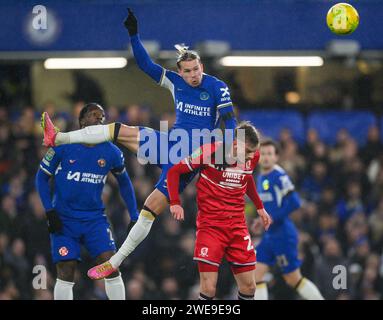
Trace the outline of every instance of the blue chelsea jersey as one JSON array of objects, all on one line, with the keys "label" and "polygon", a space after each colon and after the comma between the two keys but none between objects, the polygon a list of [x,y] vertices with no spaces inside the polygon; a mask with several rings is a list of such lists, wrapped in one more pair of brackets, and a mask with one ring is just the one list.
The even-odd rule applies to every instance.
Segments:
[{"label": "blue chelsea jersey", "polygon": [[50,148],[40,164],[40,168],[46,173],[54,177],[54,189],[53,206],[61,215],[78,219],[91,219],[95,218],[95,213],[103,214],[104,206],[101,197],[103,188],[109,171],[121,172],[125,170],[123,153],[116,146],[109,142],[105,142],[94,146],[88,146],[81,144],[75,144],[61,145],[56,147]]},{"label": "blue chelsea jersey", "polygon": [[296,231],[294,224],[289,218],[289,214],[291,213],[300,207],[300,200],[294,186],[289,177],[281,167],[276,165],[272,171],[264,175],[259,175],[257,182],[257,189],[265,208],[274,220],[270,227],[268,234],[278,233],[278,232],[282,231],[295,233]]},{"label": "blue chelsea jersey", "polygon": [[180,75],[172,71],[164,69],[159,84],[168,89],[171,93],[175,103],[176,115],[176,120],[173,128],[181,128],[190,131],[193,129],[200,129],[204,128],[212,130],[216,127],[216,123],[219,116],[220,110],[226,107],[232,107],[232,103],[228,87],[224,82],[210,75],[203,74],[202,83],[197,87],[193,87],[186,83]]}]

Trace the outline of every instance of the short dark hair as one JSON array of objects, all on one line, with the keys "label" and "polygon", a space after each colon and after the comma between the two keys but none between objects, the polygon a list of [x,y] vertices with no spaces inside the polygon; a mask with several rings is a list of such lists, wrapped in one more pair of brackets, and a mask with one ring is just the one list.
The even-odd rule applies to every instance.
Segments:
[{"label": "short dark hair", "polygon": [[80,128],[81,126],[81,121],[90,110],[90,109],[94,107],[103,109],[104,108],[100,105],[96,103],[92,102],[87,104],[81,109],[78,120],[79,122]]},{"label": "short dark hair", "polygon": [[260,136],[258,130],[252,125],[250,121],[243,121],[239,123],[235,129],[235,136],[236,138],[238,134],[238,130],[241,129],[245,130],[245,142],[247,142],[254,146],[259,146]]},{"label": "short dark hair", "polygon": [[177,44],[175,46],[178,52],[177,62],[177,66],[180,70],[181,66],[181,64],[179,64],[183,61],[192,61],[196,59],[199,59],[197,60],[201,61],[199,54],[195,51],[191,50],[188,50],[188,47],[183,44]]},{"label": "short dark hair", "polygon": [[266,138],[262,140],[260,144],[261,147],[268,146],[273,146],[275,150],[275,153],[278,154],[279,154],[280,148],[278,143],[274,140],[270,138]]}]

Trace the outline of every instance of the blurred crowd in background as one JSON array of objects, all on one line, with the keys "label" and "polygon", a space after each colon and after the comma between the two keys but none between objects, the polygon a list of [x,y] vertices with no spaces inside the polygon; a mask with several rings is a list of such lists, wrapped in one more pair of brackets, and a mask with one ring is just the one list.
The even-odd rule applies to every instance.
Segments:
[{"label": "blurred crowd in background", "polygon": [[[287,129],[283,130],[279,139],[281,146],[280,163],[291,176],[303,201],[302,207],[291,216],[299,230],[300,241],[299,248],[303,274],[314,281],[326,299],[383,299],[383,150],[378,127],[370,127],[367,144],[358,146],[346,131],[339,131],[336,144],[330,146],[323,143],[315,130],[308,130],[305,144],[299,146]],[[15,115],[6,107],[0,107],[0,299],[52,299],[56,272],[51,262],[49,237],[44,210],[34,186],[34,178],[40,162],[46,151],[42,144],[42,133],[39,123],[39,114],[33,107],[27,107]],[[156,220],[148,237],[124,263],[121,268],[128,299],[197,299],[199,291],[198,267],[192,259],[194,250],[196,207],[194,182],[182,194],[186,217],[184,222],[176,222],[167,211]],[[114,237],[118,248],[125,239],[129,222],[129,216],[119,195],[117,183],[111,175],[107,181],[103,194],[107,213],[112,224]],[[108,122],[120,121],[133,125],[142,125],[158,129],[159,120],[168,120],[170,126],[174,120],[173,113],[156,114],[148,107],[132,105],[123,108],[105,106]],[[120,146],[126,156],[126,165],[134,186],[139,209],[153,188],[160,171],[155,165],[141,166],[133,154]],[[85,250],[76,275],[74,290],[74,299],[107,299],[104,288],[104,281],[92,281],[87,278],[85,271],[94,264]],[[59,108],[51,103],[44,106],[60,129],[67,131],[78,128],[77,118],[83,102],[73,104],[73,114],[58,112]],[[267,274],[271,299],[297,299],[295,292],[283,283],[279,270],[275,269],[273,273]],[[236,299],[237,290],[228,265],[224,262],[221,268],[218,283],[217,299]],[[32,285],[35,265],[47,266],[47,288],[35,290]],[[335,289],[333,285],[334,269],[339,264],[347,269],[347,288]],[[263,230],[252,228],[256,213],[254,206],[248,201],[246,215],[255,245],[260,239]]]}]

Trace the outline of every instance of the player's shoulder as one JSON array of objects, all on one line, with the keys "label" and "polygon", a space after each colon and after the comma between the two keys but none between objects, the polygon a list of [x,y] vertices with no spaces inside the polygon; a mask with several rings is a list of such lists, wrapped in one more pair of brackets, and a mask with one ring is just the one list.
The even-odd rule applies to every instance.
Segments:
[{"label": "player's shoulder", "polygon": [[118,155],[122,154],[122,152],[120,148],[116,145],[114,143],[107,141],[109,142],[105,142],[101,144],[100,145],[100,146],[112,153]]},{"label": "player's shoulder", "polygon": [[59,151],[70,149],[70,147],[73,145],[71,144],[64,144],[60,145],[51,147],[48,148],[48,152],[50,150],[52,150],[56,152],[61,152]]},{"label": "player's shoulder", "polygon": [[174,83],[175,82],[179,81],[180,83],[184,82],[183,78],[176,72],[171,70],[165,69],[163,69],[164,74],[166,78],[170,80],[170,81]]},{"label": "player's shoulder", "polygon": [[283,186],[293,186],[293,183],[289,175],[288,174],[281,166],[277,165],[274,168],[273,172],[274,174],[275,182]]},{"label": "player's shoulder", "polygon": [[213,152],[220,146],[220,142],[215,142],[211,143],[207,143],[202,145],[194,151],[197,151],[201,153],[204,152]]},{"label": "player's shoulder", "polygon": [[194,159],[202,155],[203,154],[205,155],[210,154],[214,154],[217,149],[222,146],[222,142],[218,141],[211,143],[207,143],[202,145],[196,149],[195,149],[191,155],[191,158]]},{"label": "player's shoulder", "polygon": [[64,144],[66,145],[62,145],[50,147],[47,150],[46,155],[47,155],[52,158],[55,156],[62,154],[67,150],[70,150],[72,145],[70,144]]},{"label": "player's shoulder", "polygon": [[287,175],[287,174],[284,168],[283,168],[279,165],[275,165],[273,169],[273,171],[276,173],[274,174],[279,176],[283,175]]},{"label": "player's shoulder", "polygon": [[284,168],[283,168],[279,165],[275,165],[271,173],[271,174],[274,178],[279,179],[279,178],[284,176],[288,177],[288,175]]},{"label": "player's shoulder", "polygon": [[205,81],[209,84],[215,87],[227,87],[227,84],[225,82],[214,76],[207,74],[204,73]]}]

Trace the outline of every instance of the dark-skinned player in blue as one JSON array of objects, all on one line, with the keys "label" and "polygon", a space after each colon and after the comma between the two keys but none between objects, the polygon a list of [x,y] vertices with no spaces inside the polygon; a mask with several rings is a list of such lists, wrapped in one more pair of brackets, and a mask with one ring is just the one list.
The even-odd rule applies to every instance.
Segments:
[{"label": "dark-skinned player in blue", "polygon": [[[156,131],[150,128],[135,126],[130,126],[119,123],[115,123],[104,126],[93,126],[81,130],[64,133],[57,133],[46,112],[42,117],[42,123],[44,130],[44,144],[49,146],[72,143],[100,143],[106,141],[117,141],[136,154],[140,158],[144,147],[155,156],[150,157],[150,162],[158,165],[163,170],[154,191],[148,196],[140,213],[138,221],[131,230],[122,246],[118,251],[109,261],[91,269],[87,274],[94,279],[102,279],[119,267],[123,261],[147,236],[156,217],[164,211],[169,205],[169,197],[166,184],[166,178],[168,170],[202,144],[201,138],[193,138],[192,130],[207,130],[211,132],[216,128],[228,130],[234,135],[234,130],[236,123],[233,107],[228,87],[224,82],[203,72],[203,65],[197,52],[189,50],[183,46],[176,46],[179,53],[177,61],[178,73],[168,70],[153,62],[140,41],[137,20],[130,8],[129,13],[124,23],[129,33],[133,51],[138,67],[161,86],[170,90],[175,104],[176,120],[174,126],[168,133]],[[176,143],[170,136],[178,130],[187,134],[187,149],[183,148],[176,158],[172,159],[172,148]],[[192,179],[195,173],[183,177],[180,186],[180,193]],[[164,141],[169,145],[162,145]],[[230,142],[230,138],[224,141]]]},{"label": "dark-skinned player in blue", "polygon": [[[123,153],[111,141],[96,145],[80,144],[62,145],[50,148],[42,160],[36,176],[36,186],[47,215],[48,227],[50,233],[52,258],[57,270],[57,278],[54,290],[54,300],[72,300],[75,275],[77,264],[81,259],[80,255],[81,245],[85,246],[97,265],[111,258],[116,250],[111,230],[104,211],[104,205],[101,198],[106,179],[109,171],[115,176],[119,185],[120,193],[129,211],[131,221],[136,221],[138,217],[137,205],[133,186],[125,168]],[[80,111],[79,122],[81,128],[104,123],[105,117],[104,109],[96,103],[89,103]],[[108,298],[112,300],[125,300],[125,287],[119,271],[117,269],[105,279],[105,287]],[[52,198],[49,181],[52,177],[54,181],[54,193]]]}]

